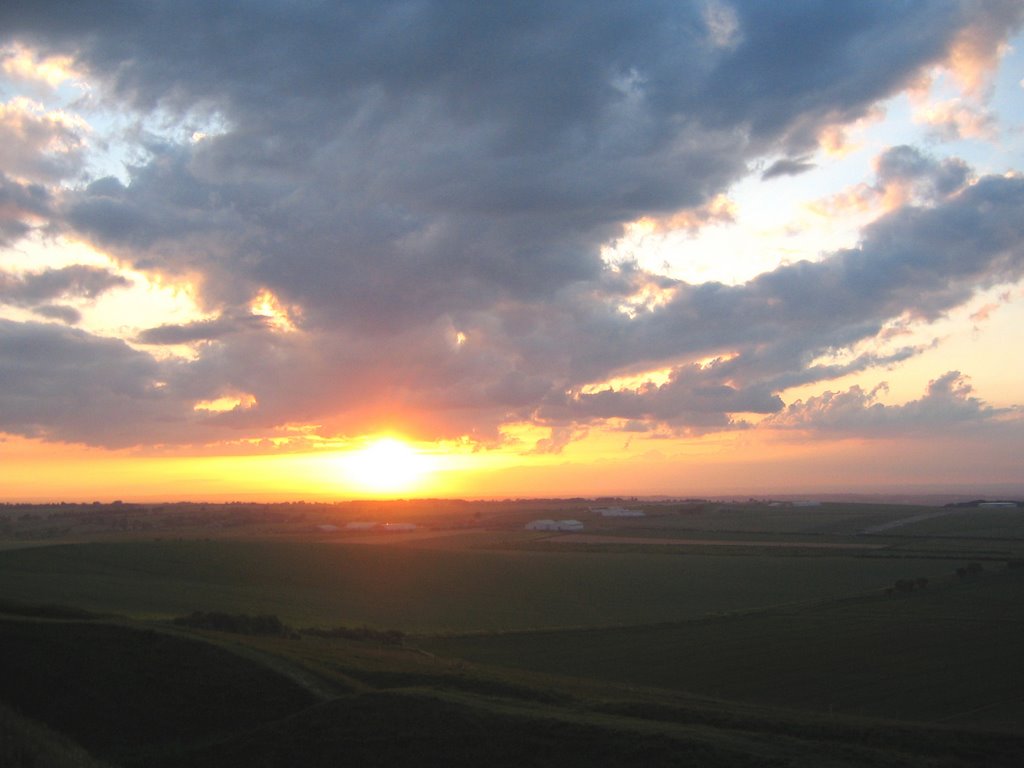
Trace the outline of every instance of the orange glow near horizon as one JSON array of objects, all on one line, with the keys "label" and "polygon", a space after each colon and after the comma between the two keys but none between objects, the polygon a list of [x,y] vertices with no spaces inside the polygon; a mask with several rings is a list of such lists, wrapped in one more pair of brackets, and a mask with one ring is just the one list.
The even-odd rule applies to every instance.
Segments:
[{"label": "orange glow near horizon", "polygon": [[[838,492],[849,491],[851,471],[860,478],[856,488],[862,492],[912,485],[927,485],[937,490],[964,484],[1003,483],[1017,465],[1015,452],[1006,449],[994,463],[984,451],[967,451],[978,460],[949,459],[948,446],[937,440],[929,451],[909,450],[910,442],[901,439],[808,441],[800,432],[738,432],[692,438],[634,435],[612,430],[595,430],[556,453],[539,453],[523,440],[487,450],[462,441],[417,444],[393,435],[376,436],[310,451],[210,455],[145,455],[129,450],[109,450],[9,436],[0,437],[0,502],[79,502],[120,500],[139,502],[229,502],[340,501],[356,499],[590,497],[623,495],[691,495]],[[930,481],[927,468],[941,464],[948,480],[937,485]],[[961,450],[967,437],[955,438]]]}]

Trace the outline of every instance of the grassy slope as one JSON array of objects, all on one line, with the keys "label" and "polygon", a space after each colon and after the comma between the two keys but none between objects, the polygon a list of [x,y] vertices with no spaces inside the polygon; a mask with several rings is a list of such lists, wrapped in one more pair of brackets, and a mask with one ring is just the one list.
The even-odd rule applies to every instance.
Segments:
[{"label": "grassy slope", "polygon": [[968,766],[980,758],[989,766],[1016,765],[1021,739],[944,733],[877,730],[844,724],[821,729],[803,722],[745,719],[741,726],[674,721],[672,716],[660,719],[574,708],[538,707],[429,690],[390,690],[339,698],[287,720],[270,725],[189,756],[189,766],[216,768],[293,765],[298,761],[309,768],[334,766],[342,756],[347,764],[363,766],[441,765],[536,766],[659,766],[698,765],[713,768],[748,766]]},{"label": "grassy slope", "polygon": [[100,762],[92,757],[80,746],[65,736],[19,714],[0,702],[0,764],[6,768],[109,768],[109,764]]},{"label": "grassy slope", "polygon": [[1024,600],[1024,570],[993,572],[968,581],[937,584],[915,594],[867,597],[824,604],[671,624],[614,629],[437,638],[425,643],[431,650],[484,663],[605,679],[640,685],[652,685],[769,705],[897,718],[977,724],[1024,731],[1024,617],[1019,609]]},{"label": "grassy slope", "polygon": [[93,753],[115,761],[142,760],[197,740],[212,739],[301,710],[315,701],[310,693],[286,678],[208,643],[196,642],[161,632],[131,628],[107,623],[12,620],[0,621],[3,651],[0,655],[0,697],[22,713],[68,735]]}]

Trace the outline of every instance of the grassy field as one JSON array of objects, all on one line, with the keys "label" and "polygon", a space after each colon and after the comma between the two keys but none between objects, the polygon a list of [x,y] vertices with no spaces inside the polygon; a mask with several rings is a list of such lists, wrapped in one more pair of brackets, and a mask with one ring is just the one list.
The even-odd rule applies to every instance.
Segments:
[{"label": "grassy field", "polygon": [[959,582],[934,585],[912,594],[868,597],[800,607],[645,627],[423,639],[429,650],[489,664],[666,688],[765,705],[880,717],[989,726],[1024,732],[1024,630],[1024,570],[1002,571]]}]

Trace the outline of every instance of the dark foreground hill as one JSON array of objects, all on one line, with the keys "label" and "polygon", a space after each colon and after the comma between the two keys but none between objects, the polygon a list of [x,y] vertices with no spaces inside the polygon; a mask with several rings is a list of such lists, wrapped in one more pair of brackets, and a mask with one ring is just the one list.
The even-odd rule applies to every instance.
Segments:
[{"label": "dark foreground hill", "polygon": [[[257,638],[198,631],[194,636],[164,625],[136,626],[115,622],[10,617],[0,622],[0,695],[20,716],[45,724],[107,764],[126,767],[379,766],[481,765],[496,766],[694,765],[707,766],[1016,766],[1024,746],[1021,736],[818,716],[696,699],[657,690],[634,691],[610,685],[505,673],[443,660],[408,649],[322,638]],[[0,744],[11,741],[19,725],[0,722],[7,729]],[[10,765],[46,765],[30,756]]]}]

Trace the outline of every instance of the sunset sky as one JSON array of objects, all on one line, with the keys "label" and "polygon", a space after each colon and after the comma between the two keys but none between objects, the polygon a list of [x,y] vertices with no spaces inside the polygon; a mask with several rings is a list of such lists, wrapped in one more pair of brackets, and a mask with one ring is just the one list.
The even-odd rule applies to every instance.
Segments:
[{"label": "sunset sky", "polygon": [[0,500],[306,499],[375,496],[504,496],[874,492],[1024,493],[1024,9],[1021,0],[556,2],[52,2],[0,4]]}]

